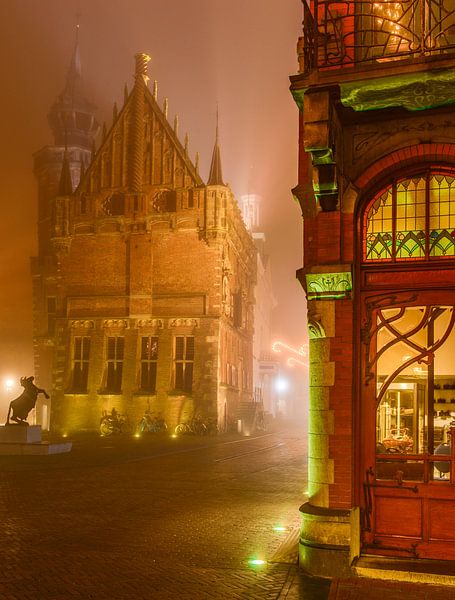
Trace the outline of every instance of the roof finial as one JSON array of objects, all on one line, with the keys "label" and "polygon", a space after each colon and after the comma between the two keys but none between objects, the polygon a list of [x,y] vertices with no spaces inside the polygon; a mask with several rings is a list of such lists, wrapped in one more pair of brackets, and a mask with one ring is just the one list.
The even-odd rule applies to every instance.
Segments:
[{"label": "roof finial", "polygon": [[79,46],[79,33],[80,25],[76,23],[75,41],[73,53],[67,78],[67,85],[74,85],[74,79],[81,77],[81,64]]},{"label": "roof finial", "polygon": [[150,56],[144,53],[139,53],[135,55],[136,64],[135,73],[136,80],[142,79],[146,86],[149,79],[147,72],[147,65],[151,58]]},{"label": "roof finial", "polygon": [[168,116],[168,109],[169,105],[168,98],[166,98],[164,99],[163,108],[163,112],[165,117],[167,118]]},{"label": "roof finial", "polygon": [[195,169],[198,174],[199,171],[199,153],[197,150],[195,157]]},{"label": "roof finial", "polygon": [[189,141],[189,137],[188,133],[185,133],[184,144],[185,153],[187,154],[188,153]]},{"label": "roof finial", "polygon": [[178,115],[175,115],[174,120],[174,133],[178,136],[179,123],[179,119]]},{"label": "roof finial", "polygon": [[218,106],[217,104],[216,117],[216,131],[215,142],[209,176],[208,185],[225,185],[222,176],[221,157],[219,145],[219,115]]},{"label": "roof finial", "polygon": [[156,102],[158,98],[158,84],[157,80],[154,80],[153,89],[153,96],[155,100]]}]

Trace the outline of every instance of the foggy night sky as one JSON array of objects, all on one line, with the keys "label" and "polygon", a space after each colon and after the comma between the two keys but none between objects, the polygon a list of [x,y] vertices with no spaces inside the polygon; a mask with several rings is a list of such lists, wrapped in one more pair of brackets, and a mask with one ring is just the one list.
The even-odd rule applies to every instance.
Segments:
[{"label": "foggy night sky", "polygon": [[295,278],[295,271],[302,265],[300,208],[293,201],[289,190],[297,184],[298,111],[288,90],[288,76],[297,72],[296,43],[301,30],[302,12],[301,0],[111,0],[0,0],[0,68],[2,89],[0,117],[2,146],[0,165],[0,195],[2,206],[0,225],[1,254],[0,267],[0,387],[5,376],[19,377],[33,372],[30,257],[36,254],[37,189],[32,170],[32,153],[53,142],[46,114],[63,87],[74,44],[76,22],[80,23],[79,41],[86,97],[97,105],[97,120],[111,126],[113,102],[122,107],[124,82],[131,90],[134,73],[134,54],[142,51],[151,55],[149,88],[157,80],[160,106],[165,96],[169,98],[169,123],[179,114],[179,139],[189,132],[191,159],[199,150],[201,176],[206,182],[214,143],[217,102],[220,115],[220,141],[224,181],[229,183],[237,198],[248,192],[262,195],[262,229],[267,236],[275,293],[279,304],[274,314],[274,334],[297,346],[306,340],[304,294]]}]

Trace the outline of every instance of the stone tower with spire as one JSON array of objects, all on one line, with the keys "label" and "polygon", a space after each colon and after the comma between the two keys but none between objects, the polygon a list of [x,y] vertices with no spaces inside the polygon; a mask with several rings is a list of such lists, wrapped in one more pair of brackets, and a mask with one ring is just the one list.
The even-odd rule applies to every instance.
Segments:
[{"label": "stone tower with spire", "polygon": [[[55,324],[58,290],[57,276],[58,270],[52,238],[54,221],[58,206],[62,202],[61,198],[68,197],[77,186],[86,166],[90,163],[93,144],[99,127],[95,117],[95,106],[86,99],[83,89],[78,33],[80,28],[77,27],[73,52],[66,77],[65,86],[52,105],[47,118],[54,138],[53,143],[42,148],[34,156],[34,172],[38,185],[38,256],[32,258],[34,337],[35,372],[41,384],[50,388],[52,384],[52,367],[54,360],[54,351],[53,338],[55,331]],[[49,425],[50,404],[37,402],[37,418],[45,426]]]},{"label": "stone tower with spire", "polygon": [[136,54],[135,80],[130,94],[125,87],[123,108],[114,107],[112,126],[104,127],[98,151],[91,151],[96,122],[80,89],[80,72],[77,43],[65,89],[51,110],[50,120],[57,146],[37,154],[37,174],[54,173],[53,185],[43,186],[42,215],[39,228],[40,254],[33,262],[35,287],[35,348],[40,381],[49,373],[52,388],[51,429],[65,433],[76,430],[98,430],[101,414],[114,408],[128,415],[133,424],[148,410],[163,417],[171,428],[197,414],[216,419],[221,429],[236,421],[241,402],[252,401],[252,354],[254,287],[256,272],[256,251],[229,186],[222,179],[218,132],[207,186],[189,155],[187,135],[182,145],[178,136],[178,117],[171,126],[168,120],[168,100],[160,108],[156,81],[151,93],[148,88],[148,55]]}]

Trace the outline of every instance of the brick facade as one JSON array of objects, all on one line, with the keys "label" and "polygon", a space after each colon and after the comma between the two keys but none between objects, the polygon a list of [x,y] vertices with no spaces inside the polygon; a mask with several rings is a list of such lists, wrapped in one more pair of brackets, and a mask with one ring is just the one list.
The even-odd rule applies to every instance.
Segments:
[{"label": "brick facade", "polygon": [[[35,343],[36,372],[42,385],[51,387],[50,427],[65,434],[75,430],[98,430],[101,413],[114,407],[136,424],[146,409],[163,416],[170,428],[196,415],[215,418],[222,430],[234,423],[240,401],[252,401],[252,354],[254,287],[256,275],[256,251],[231,190],[220,180],[206,186],[166,117],[146,85],[146,58],[137,56],[135,84],[122,109],[115,112],[112,127],[104,131],[100,149],[90,153],[85,146],[54,147],[38,152],[35,163],[40,189],[39,255],[33,259]],[[65,160],[77,189],[61,190]],[[60,190],[56,181],[55,159],[60,158]],[[88,152],[91,157],[90,164],[84,162]]]}]

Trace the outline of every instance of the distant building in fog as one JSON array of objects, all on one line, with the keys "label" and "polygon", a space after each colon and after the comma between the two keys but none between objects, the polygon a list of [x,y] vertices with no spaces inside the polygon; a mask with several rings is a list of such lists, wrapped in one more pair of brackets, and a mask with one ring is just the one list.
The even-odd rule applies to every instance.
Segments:
[{"label": "distant building in fog", "polygon": [[278,409],[277,404],[278,400],[275,382],[278,376],[279,364],[276,356],[272,352],[272,339],[271,326],[272,312],[277,303],[273,291],[270,261],[266,251],[266,238],[264,233],[260,231],[260,211],[261,197],[255,194],[241,195],[240,201],[243,219],[253,238],[257,251],[257,281],[254,292],[255,297],[254,312],[253,365],[253,384],[256,401],[262,402],[265,411],[275,416]]},{"label": "distant building in fog", "polygon": [[38,406],[38,421],[58,431],[98,428],[102,411],[114,407],[136,421],[148,409],[163,416],[171,427],[197,413],[216,418],[221,429],[237,421],[241,403],[253,400],[253,364],[252,360],[254,285],[256,277],[256,250],[230,188],[223,182],[218,137],[215,143],[208,183],[204,183],[188,154],[188,142],[179,142],[177,118],[172,128],[167,119],[167,101],[162,109],[157,102],[156,84],[152,94],[147,87],[147,55],[137,55],[134,87],[119,111],[115,106],[111,129],[103,128],[101,145],[96,153],[92,142],[98,129],[93,107],[82,95],[77,42],[65,88],[48,115],[56,142],[35,154],[35,171],[39,187],[39,255],[32,260],[34,307],[35,371],[41,386],[52,388],[52,406]]}]

